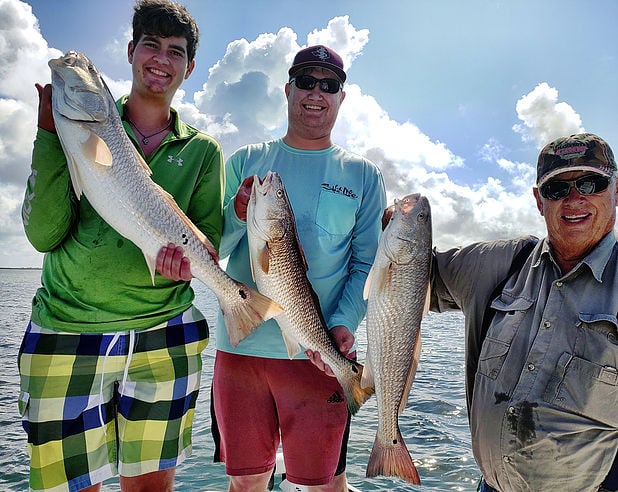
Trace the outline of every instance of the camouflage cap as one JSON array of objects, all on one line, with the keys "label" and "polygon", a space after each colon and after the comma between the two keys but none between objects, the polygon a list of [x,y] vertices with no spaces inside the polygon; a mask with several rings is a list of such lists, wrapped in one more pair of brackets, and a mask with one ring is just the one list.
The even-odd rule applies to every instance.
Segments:
[{"label": "camouflage cap", "polygon": [[537,165],[537,187],[541,185],[551,178],[562,173],[572,171],[589,171],[611,177],[616,173],[616,165],[613,153],[609,145],[602,139],[596,135],[589,133],[582,133],[559,138],[548,144],[542,149],[539,155]]}]

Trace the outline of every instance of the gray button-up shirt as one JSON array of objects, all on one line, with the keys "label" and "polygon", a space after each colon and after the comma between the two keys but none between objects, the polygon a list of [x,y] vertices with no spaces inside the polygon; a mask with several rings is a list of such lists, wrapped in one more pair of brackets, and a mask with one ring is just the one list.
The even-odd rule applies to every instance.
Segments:
[{"label": "gray button-up shirt", "polygon": [[610,232],[596,248],[569,273],[562,275],[552,256],[547,240],[540,241],[519,273],[509,280],[500,296],[491,303],[496,312],[484,342],[480,345],[479,332],[483,313],[493,289],[506,276],[514,255],[529,238],[479,243],[445,252],[435,252],[432,285],[432,310],[461,309],[466,317],[466,358],[475,357],[480,352],[476,374],[468,375],[474,378],[474,394],[468,379],[468,400],[474,456],[487,482],[500,491],[596,491],[609,471],[618,450],[618,248],[614,234]]}]

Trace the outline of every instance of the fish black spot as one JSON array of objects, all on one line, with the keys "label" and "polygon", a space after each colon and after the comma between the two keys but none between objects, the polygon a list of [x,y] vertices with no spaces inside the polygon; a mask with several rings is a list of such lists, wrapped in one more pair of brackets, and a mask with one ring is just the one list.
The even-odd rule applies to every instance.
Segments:
[{"label": "fish black spot", "polygon": [[239,291],[239,295],[240,295],[242,299],[247,299],[247,294],[245,290],[241,289]]},{"label": "fish black spot", "polygon": [[397,445],[398,441],[397,439],[394,439],[392,442],[393,445]]},{"label": "fish black spot", "polygon": [[182,234],[182,238],[183,238],[182,244],[185,245],[188,243],[188,238],[186,234]]}]

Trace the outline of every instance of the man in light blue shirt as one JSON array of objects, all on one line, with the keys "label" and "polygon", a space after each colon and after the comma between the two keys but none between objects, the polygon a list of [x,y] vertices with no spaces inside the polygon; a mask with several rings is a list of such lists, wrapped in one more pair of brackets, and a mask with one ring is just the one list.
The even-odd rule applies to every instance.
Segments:
[{"label": "man in light blue shirt", "polygon": [[[288,101],[288,131],[283,138],[242,148],[230,157],[226,165],[226,189],[224,203],[224,230],[220,252],[222,257],[229,255],[227,271],[232,277],[252,285],[246,230],[246,206],[253,175],[262,177],[271,169],[282,177],[295,215],[298,234],[308,266],[307,275],[318,297],[327,326],[344,354],[353,348],[354,332],[366,313],[363,287],[375,255],[380,232],[380,220],[385,201],[385,192],[381,174],[376,166],[364,158],[349,153],[331,141],[331,131],[344,98],[343,83],[346,77],[340,57],[329,47],[313,46],[300,51],[295,58],[285,90]],[[309,486],[311,490],[346,490],[344,432],[349,422],[345,401],[334,396],[342,394],[337,381],[315,368],[303,353],[298,360],[290,360],[280,329],[274,320],[265,323],[236,347],[231,346],[223,323],[220,318],[216,328],[217,356],[213,379],[213,403],[221,434],[221,457],[231,478],[230,490],[264,490],[270,476],[281,431],[285,453],[287,478],[292,483]],[[240,379],[244,382],[242,399],[251,407],[238,412]],[[250,404],[253,399],[271,401],[270,410]],[[265,379],[274,380],[275,376],[282,376],[269,389]],[[251,432],[252,442],[248,445],[246,432]],[[250,396],[246,394],[250,386],[256,387]],[[238,371],[239,364],[248,370]]]}]

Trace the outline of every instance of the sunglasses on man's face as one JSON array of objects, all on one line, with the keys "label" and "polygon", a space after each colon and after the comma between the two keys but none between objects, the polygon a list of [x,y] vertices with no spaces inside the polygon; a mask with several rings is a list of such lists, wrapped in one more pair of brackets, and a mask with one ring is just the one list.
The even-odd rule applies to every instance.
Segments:
[{"label": "sunglasses on man's face", "polygon": [[553,179],[542,185],[539,189],[540,194],[545,198],[551,200],[559,200],[567,197],[570,193],[572,186],[582,195],[590,195],[602,192],[608,188],[610,182],[610,178],[598,175],[588,175],[574,180],[565,180]]},{"label": "sunglasses on man's face", "polygon": [[328,78],[318,79],[310,75],[300,75],[290,79],[290,82],[294,82],[296,87],[303,90],[312,90],[315,86],[317,82],[321,91],[326,93],[335,94],[340,90],[342,85],[341,82],[333,78]]}]

